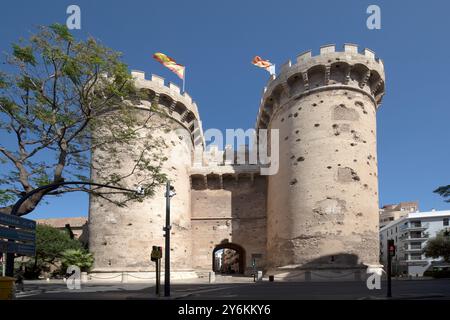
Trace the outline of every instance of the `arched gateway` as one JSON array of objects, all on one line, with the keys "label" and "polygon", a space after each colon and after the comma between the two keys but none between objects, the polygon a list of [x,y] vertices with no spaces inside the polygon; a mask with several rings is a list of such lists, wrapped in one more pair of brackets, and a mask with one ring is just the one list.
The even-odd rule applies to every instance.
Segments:
[{"label": "arched gateway", "polygon": [[243,274],[245,271],[245,251],[243,247],[237,244],[233,243],[224,243],[216,246],[213,251],[212,258],[212,268],[214,272],[218,272],[228,274]]}]

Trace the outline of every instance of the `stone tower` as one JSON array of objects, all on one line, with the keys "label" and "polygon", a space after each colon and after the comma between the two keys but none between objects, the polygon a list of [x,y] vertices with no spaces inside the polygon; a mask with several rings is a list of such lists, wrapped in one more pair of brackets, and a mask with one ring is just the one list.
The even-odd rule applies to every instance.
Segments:
[{"label": "stone tower", "polygon": [[[171,200],[172,240],[171,269],[180,276],[185,273],[190,277],[193,273],[191,267],[192,246],[191,231],[191,193],[189,172],[192,162],[194,146],[202,142],[202,135],[200,126],[194,125],[194,121],[200,121],[196,104],[187,93],[181,93],[180,88],[171,83],[165,86],[164,79],[152,74],[151,80],[146,80],[144,72],[134,71],[132,75],[138,88],[143,91],[148,99],[132,102],[137,114],[144,116],[148,115],[152,100],[156,102],[170,117],[157,116],[151,121],[168,121],[169,130],[162,129],[152,134],[161,136],[169,147],[164,152],[168,159],[164,164],[163,172],[167,174],[178,194]],[[163,228],[165,221],[165,187],[160,187],[152,198],[140,203],[136,203],[124,208],[120,208],[98,197],[91,197],[90,202],[89,225],[89,248],[96,258],[92,272],[146,272],[154,270],[154,263],[150,262],[151,245],[164,246]],[[132,151],[132,145],[131,150],[121,150],[121,160],[128,171],[131,165],[129,155]],[[96,151],[92,157],[97,167],[101,168],[102,164],[100,151]],[[96,180],[97,171],[93,169],[92,178]],[[132,186],[134,181],[130,180],[128,185]]]},{"label": "stone tower", "polygon": [[257,128],[278,129],[280,138],[279,172],[268,178],[267,223],[267,262],[270,270],[293,272],[308,270],[327,270],[333,272],[364,268],[364,264],[378,264],[379,247],[378,228],[378,194],[376,128],[376,112],[384,93],[384,68],[381,60],[375,58],[375,53],[367,49],[360,53],[356,45],[346,44],[343,52],[336,52],[334,45],[322,46],[318,56],[312,56],[311,51],[299,55],[295,63],[289,62],[283,65],[278,76],[272,78],[264,92],[257,120]]}]

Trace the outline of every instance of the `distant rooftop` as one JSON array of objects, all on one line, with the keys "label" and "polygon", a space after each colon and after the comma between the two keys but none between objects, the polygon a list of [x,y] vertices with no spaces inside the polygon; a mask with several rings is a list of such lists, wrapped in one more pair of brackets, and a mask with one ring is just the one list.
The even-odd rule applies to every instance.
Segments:
[{"label": "distant rooftop", "polygon": [[382,231],[391,227],[392,226],[397,224],[405,220],[410,219],[426,218],[450,216],[450,210],[442,210],[440,211],[434,210],[430,211],[422,212],[415,212],[409,213],[403,217],[399,219],[393,221],[388,224],[380,229],[380,231]]},{"label": "distant rooftop", "polygon": [[390,204],[384,205],[381,209],[381,211],[385,212],[396,211],[410,211],[411,208],[415,210],[413,211],[418,211],[419,209],[419,205],[418,201],[409,201],[407,202],[401,202],[397,204]]},{"label": "distant rooftop", "polygon": [[40,219],[36,219],[37,224],[42,224],[51,226],[57,228],[64,228],[66,224],[68,224],[73,228],[81,227],[87,223],[88,219],[87,217],[71,217],[67,218],[60,218]]}]

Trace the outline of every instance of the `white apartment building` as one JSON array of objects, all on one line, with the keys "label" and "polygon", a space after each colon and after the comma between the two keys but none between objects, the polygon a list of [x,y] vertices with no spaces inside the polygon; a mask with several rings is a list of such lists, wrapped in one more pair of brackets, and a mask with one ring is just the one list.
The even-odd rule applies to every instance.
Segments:
[{"label": "white apartment building", "polygon": [[432,263],[434,264],[442,259],[426,258],[423,252],[428,239],[435,237],[438,232],[446,228],[449,228],[450,210],[444,211],[414,212],[406,215],[397,220],[391,222],[380,229],[380,260],[383,265],[387,265],[387,239],[393,239],[396,246],[396,254],[392,260],[392,269],[394,274],[400,274],[414,276],[423,276],[423,273],[429,268]]}]

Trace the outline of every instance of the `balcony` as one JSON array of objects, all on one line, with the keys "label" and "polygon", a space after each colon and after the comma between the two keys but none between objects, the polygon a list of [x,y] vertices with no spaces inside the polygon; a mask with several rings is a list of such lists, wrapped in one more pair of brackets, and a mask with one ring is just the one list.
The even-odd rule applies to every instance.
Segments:
[{"label": "balcony", "polygon": [[400,229],[402,231],[422,231],[426,230],[429,226],[429,223],[409,223],[409,224],[401,226]]},{"label": "balcony", "polygon": [[406,231],[422,231],[428,229],[429,225],[429,223],[423,223],[419,224],[409,224],[405,230]]},{"label": "balcony", "polygon": [[422,245],[411,245],[410,241],[403,246],[398,246],[398,251],[403,254],[409,254],[407,253],[417,254],[422,253],[423,250]]},{"label": "balcony", "polygon": [[413,234],[409,234],[406,236],[401,236],[399,239],[402,241],[420,241],[424,241],[428,240],[428,235],[421,235]]},{"label": "balcony", "polygon": [[429,263],[428,260],[416,258],[410,258],[406,260],[403,261],[408,265],[418,265],[416,266],[427,265]]},{"label": "balcony", "polygon": [[416,253],[414,254],[408,254],[404,257],[401,257],[399,261],[399,264],[404,265],[414,265],[421,266],[426,265],[430,262],[426,259],[428,258],[423,258],[421,257],[423,256]]},{"label": "balcony", "polygon": [[419,253],[423,251],[421,250],[423,250],[421,246],[410,246],[406,248],[405,247],[404,252],[409,253]]}]

